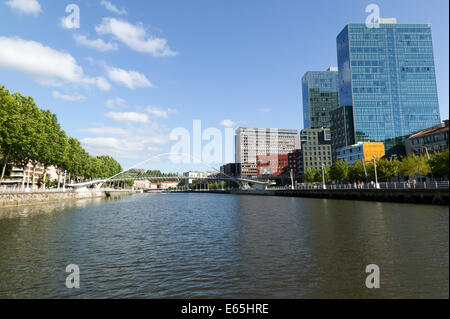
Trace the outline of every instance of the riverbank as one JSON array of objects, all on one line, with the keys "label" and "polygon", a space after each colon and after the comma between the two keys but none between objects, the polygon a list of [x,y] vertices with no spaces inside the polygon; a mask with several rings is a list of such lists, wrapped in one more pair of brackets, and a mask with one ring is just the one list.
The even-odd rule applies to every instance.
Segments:
[{"label": "riverbank", "polygon": [[86,199],[103,198],[130,195],[137,192],[130,190],[88,190],[81,192],[71,191],[49,192],[28,192],[6,193],[0,193],[0,209],[5,208],[25,206],[53,203]]},{"label": "riverbank", "polygon": [[231,194],[242,195],[276,196],[291,197],[316,198],[329,199],[380,202],[403,203],[416,204],[439,205],[449,205],[449,189],[358,189],[315,189],[293,190],[286,189],[284,190],[203,190],[185,191],[183,192],[204,193]]}]

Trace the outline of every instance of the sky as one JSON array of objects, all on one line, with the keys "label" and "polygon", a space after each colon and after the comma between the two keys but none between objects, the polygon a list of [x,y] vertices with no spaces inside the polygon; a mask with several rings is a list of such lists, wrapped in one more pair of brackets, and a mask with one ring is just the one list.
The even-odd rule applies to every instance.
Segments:
[{"label": "sky", "polygon": [[[193,146],[193,120],[200,120],[202,132],[209,127],[218,128],[225,137],[225,129],[239,126],[302,129],[301,77],[308,71],[323,70],[337,65],[336,37],[347,23],[364,23],[369,14],[365,11],[367,4],[378,4],[382,18],[396,17],[399,23],[432,23],[432,29],[441,119],[448,119],[449,93],[449,4],[447,0],[392,0],[378,1],[348,0],[333,1],[203,0],[178,1],[172,0],[91,0],[65,1],[43,0],[0,0],[0,85],[5,85],[10,91],[33,97],[39,107],[55,113],[67,134],[80,140],[84,148],[93,155],[112,155],[127,169],[159,154],[170,152],[176,142],[169,137],[175,128],[184,128],[189,132]],[[173,163],[164,156],[137,166],[144,168],[173,172],[210,169],[203,164]],[[66,16],[72,16],[70,3],[79,7],[79,26]],[[222,160],[209,166],[217,168],[226,160],[222,155]]]}]

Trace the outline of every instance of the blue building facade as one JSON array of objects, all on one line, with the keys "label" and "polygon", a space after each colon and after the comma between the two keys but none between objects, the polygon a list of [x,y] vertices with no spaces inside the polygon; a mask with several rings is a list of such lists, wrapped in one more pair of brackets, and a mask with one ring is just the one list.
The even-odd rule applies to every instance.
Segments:
[{"label": "blue building facade", "polygon": [[338,69],[330,67],[327,71],[312,71],[308,72],[303,76],[302,81],[303,110],[304,128],[306,129],[310,129],[326,127],[330,127],[330,112],[339,106],[338,89],[339,91],[338,78]]},{"label": "blue building facade", "polygon": [[337,48],[339,75],[339,106],[352,106],[355,137],[355,142],[373,141],[384,142],[387,150],[395,147],[399,140],[423,129],[440,123],[440,118],[432,40],[431,26],[427,24],[411,24],[381,23],[378,28],[369,28],[364,24],[348,24],[337,37]]}]

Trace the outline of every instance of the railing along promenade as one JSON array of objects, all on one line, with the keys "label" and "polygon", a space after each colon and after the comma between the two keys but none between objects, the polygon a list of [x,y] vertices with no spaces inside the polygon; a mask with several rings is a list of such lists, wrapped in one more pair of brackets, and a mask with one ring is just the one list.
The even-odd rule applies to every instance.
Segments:
[{"label": "railing along promenade", "polygon": [[239,195],[257,195],[276,196],[295,197],[314,198],[344,200],[354,200],[422,204],[449,205],[449,181],[431,181],[433,182],[413,183],[404,182],[390,183],[379,183],[378,185],[369,183],[365,184],[343,184],[333,185],[311,184],[299,184],[292,188],[291,186],[271,187],[264,190],[225,189],[210,189],[204,188],[185,190],[187,189],[175,189],[166,192],[206,193],[238,194]]},{"label": "railing along promenade", "polygon": [[[406,182],[380,183],[377,185],[374,183],[365,183],[361,184],[359,183],[337,184],[299,184],[294,187],[295,190],[315,190],[319,189],[334,190],[354,190],[381,189],[379,190],[388,189],[394,190],[397,189],[403,190],[412,189],[447,189],[448,191],[450,185],[449,181],[431,181],[429,182],[424,182],[416,183]],[[292,186],[284,186],[280,187],[272,187],[268,189],[275,190],[281,190],[292,189]]]}]

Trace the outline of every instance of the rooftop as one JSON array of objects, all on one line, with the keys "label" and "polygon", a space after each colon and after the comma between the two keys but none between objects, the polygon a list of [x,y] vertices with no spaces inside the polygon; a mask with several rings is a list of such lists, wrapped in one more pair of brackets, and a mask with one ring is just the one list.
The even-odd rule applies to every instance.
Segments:
[{"label": "rooftop", "polygon": [[412,138],[416,138],[428,135],[435,134],[441,132],[450,130],[449,129],[449,124],[448,120],[440,124],[428,129],[422,131],[410,136],[409,138],[412,139]]}]

